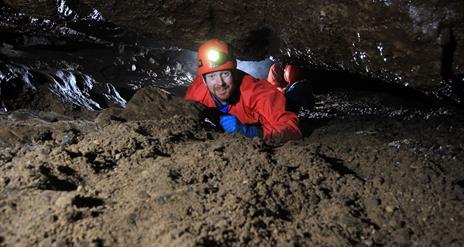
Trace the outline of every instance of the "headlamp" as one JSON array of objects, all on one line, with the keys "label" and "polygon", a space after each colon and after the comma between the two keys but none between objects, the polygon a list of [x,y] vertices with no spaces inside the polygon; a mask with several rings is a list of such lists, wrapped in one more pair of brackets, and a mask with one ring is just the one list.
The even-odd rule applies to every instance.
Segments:
[{"label": "headlamp", "polygon": [[228,61],[230,60],[229,56],[221,51],[219,51],[215,49],[212,49],[207,52],[207,56],[208,62],[209,67],[214,68],[218,67],[224,64]]},{"label": "headlamp", "polygon": [[218,51],[216,50],[209,50],[207,56],[208,56],[208,60],[214,62],[218,61],[220,57],[220,55]]}]

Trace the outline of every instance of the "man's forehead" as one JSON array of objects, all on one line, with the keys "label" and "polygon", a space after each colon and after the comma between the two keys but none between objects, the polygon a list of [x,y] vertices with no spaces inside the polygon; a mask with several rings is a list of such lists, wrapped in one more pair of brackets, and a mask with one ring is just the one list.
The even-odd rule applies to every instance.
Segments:
[{"label": "man's forehead", "polygon": [[212,72],[205,74],[205,76],[213,74],[218,74],[226,72],[232,72],[232,70],[228,70],[230,69],[226,70],[221,70]]}]

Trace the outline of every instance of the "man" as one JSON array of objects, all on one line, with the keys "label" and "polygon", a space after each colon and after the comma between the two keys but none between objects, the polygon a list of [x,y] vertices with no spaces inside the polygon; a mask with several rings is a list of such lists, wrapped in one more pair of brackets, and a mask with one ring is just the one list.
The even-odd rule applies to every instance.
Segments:
[{"label": "man", "polygon": [[280,64],[279,63],[276,63],[272,64],[269,70],[267,80],[270,84],[277,88],[279,91],[283,92],[286,86],[287,86],[287,82],[284,80],[283,75],[283,70]]},{"label": "man", "polygon": [[287,111],[298,112],[302,106],[305,109],[313,109],[315,102],[310,81],[305,78],[300,70],[296,66],[291,64],[287,64],[283,70],[279,63],[275,63],[270,67],[268,75],[268,82],[275,87],[285,95],[287,105],[286,106]]},{"label": "man", "polygon": [[236,60],[229,47],[225,42],[215,39],[205,42],[199,49],[197,60],[197,76],[189,87],[185,96],[186,99],[197,101],[208,107],[212,107],[216,108],[224,114],[220,116],[219,122],[225,132],[234,133],[240,133],[248,137],[261,137],[268,140],[281,141],[287,141],[301,138],[302,135],[298,125],[298,117],[293,113],[285,110],[286,101],[284,95],[266,81],[256,79],[240,70],[236,69]]}]

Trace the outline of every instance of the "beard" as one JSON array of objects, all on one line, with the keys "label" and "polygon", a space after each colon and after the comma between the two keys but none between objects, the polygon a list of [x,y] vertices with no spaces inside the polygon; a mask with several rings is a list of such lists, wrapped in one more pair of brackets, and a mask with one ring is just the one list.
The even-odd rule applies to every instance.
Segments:
[{"label": "beard", "polygon": [[228,85],[224,85],[226,86],[221,86],[214,89],[215,96],[220,100],[226,101],[227,100],[230,98],[232,90],[232,87]]}]

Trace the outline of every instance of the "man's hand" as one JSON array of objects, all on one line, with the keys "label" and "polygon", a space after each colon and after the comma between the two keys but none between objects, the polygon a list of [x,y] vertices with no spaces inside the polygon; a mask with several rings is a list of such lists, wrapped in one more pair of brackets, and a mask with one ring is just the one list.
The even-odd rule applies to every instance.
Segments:
[{"label": "man's hand", "polygon": [[224,116],[220,116],[220,124],[224,130],[225,132],[232,133],[240,133],[249,138],[258,137],[262,138],[263,134],[263,132],[262,127],[254,125],[246,125],[241,123],[235,116],[231,115],[222,115]]},{"label": "man's hand", "polygon": [[225,132],[232,133],[239,133],[246,134],[247,127],[241,123],[240,122],[235,116],[231,115],[220,116],[220,123],[223,128]]}]

